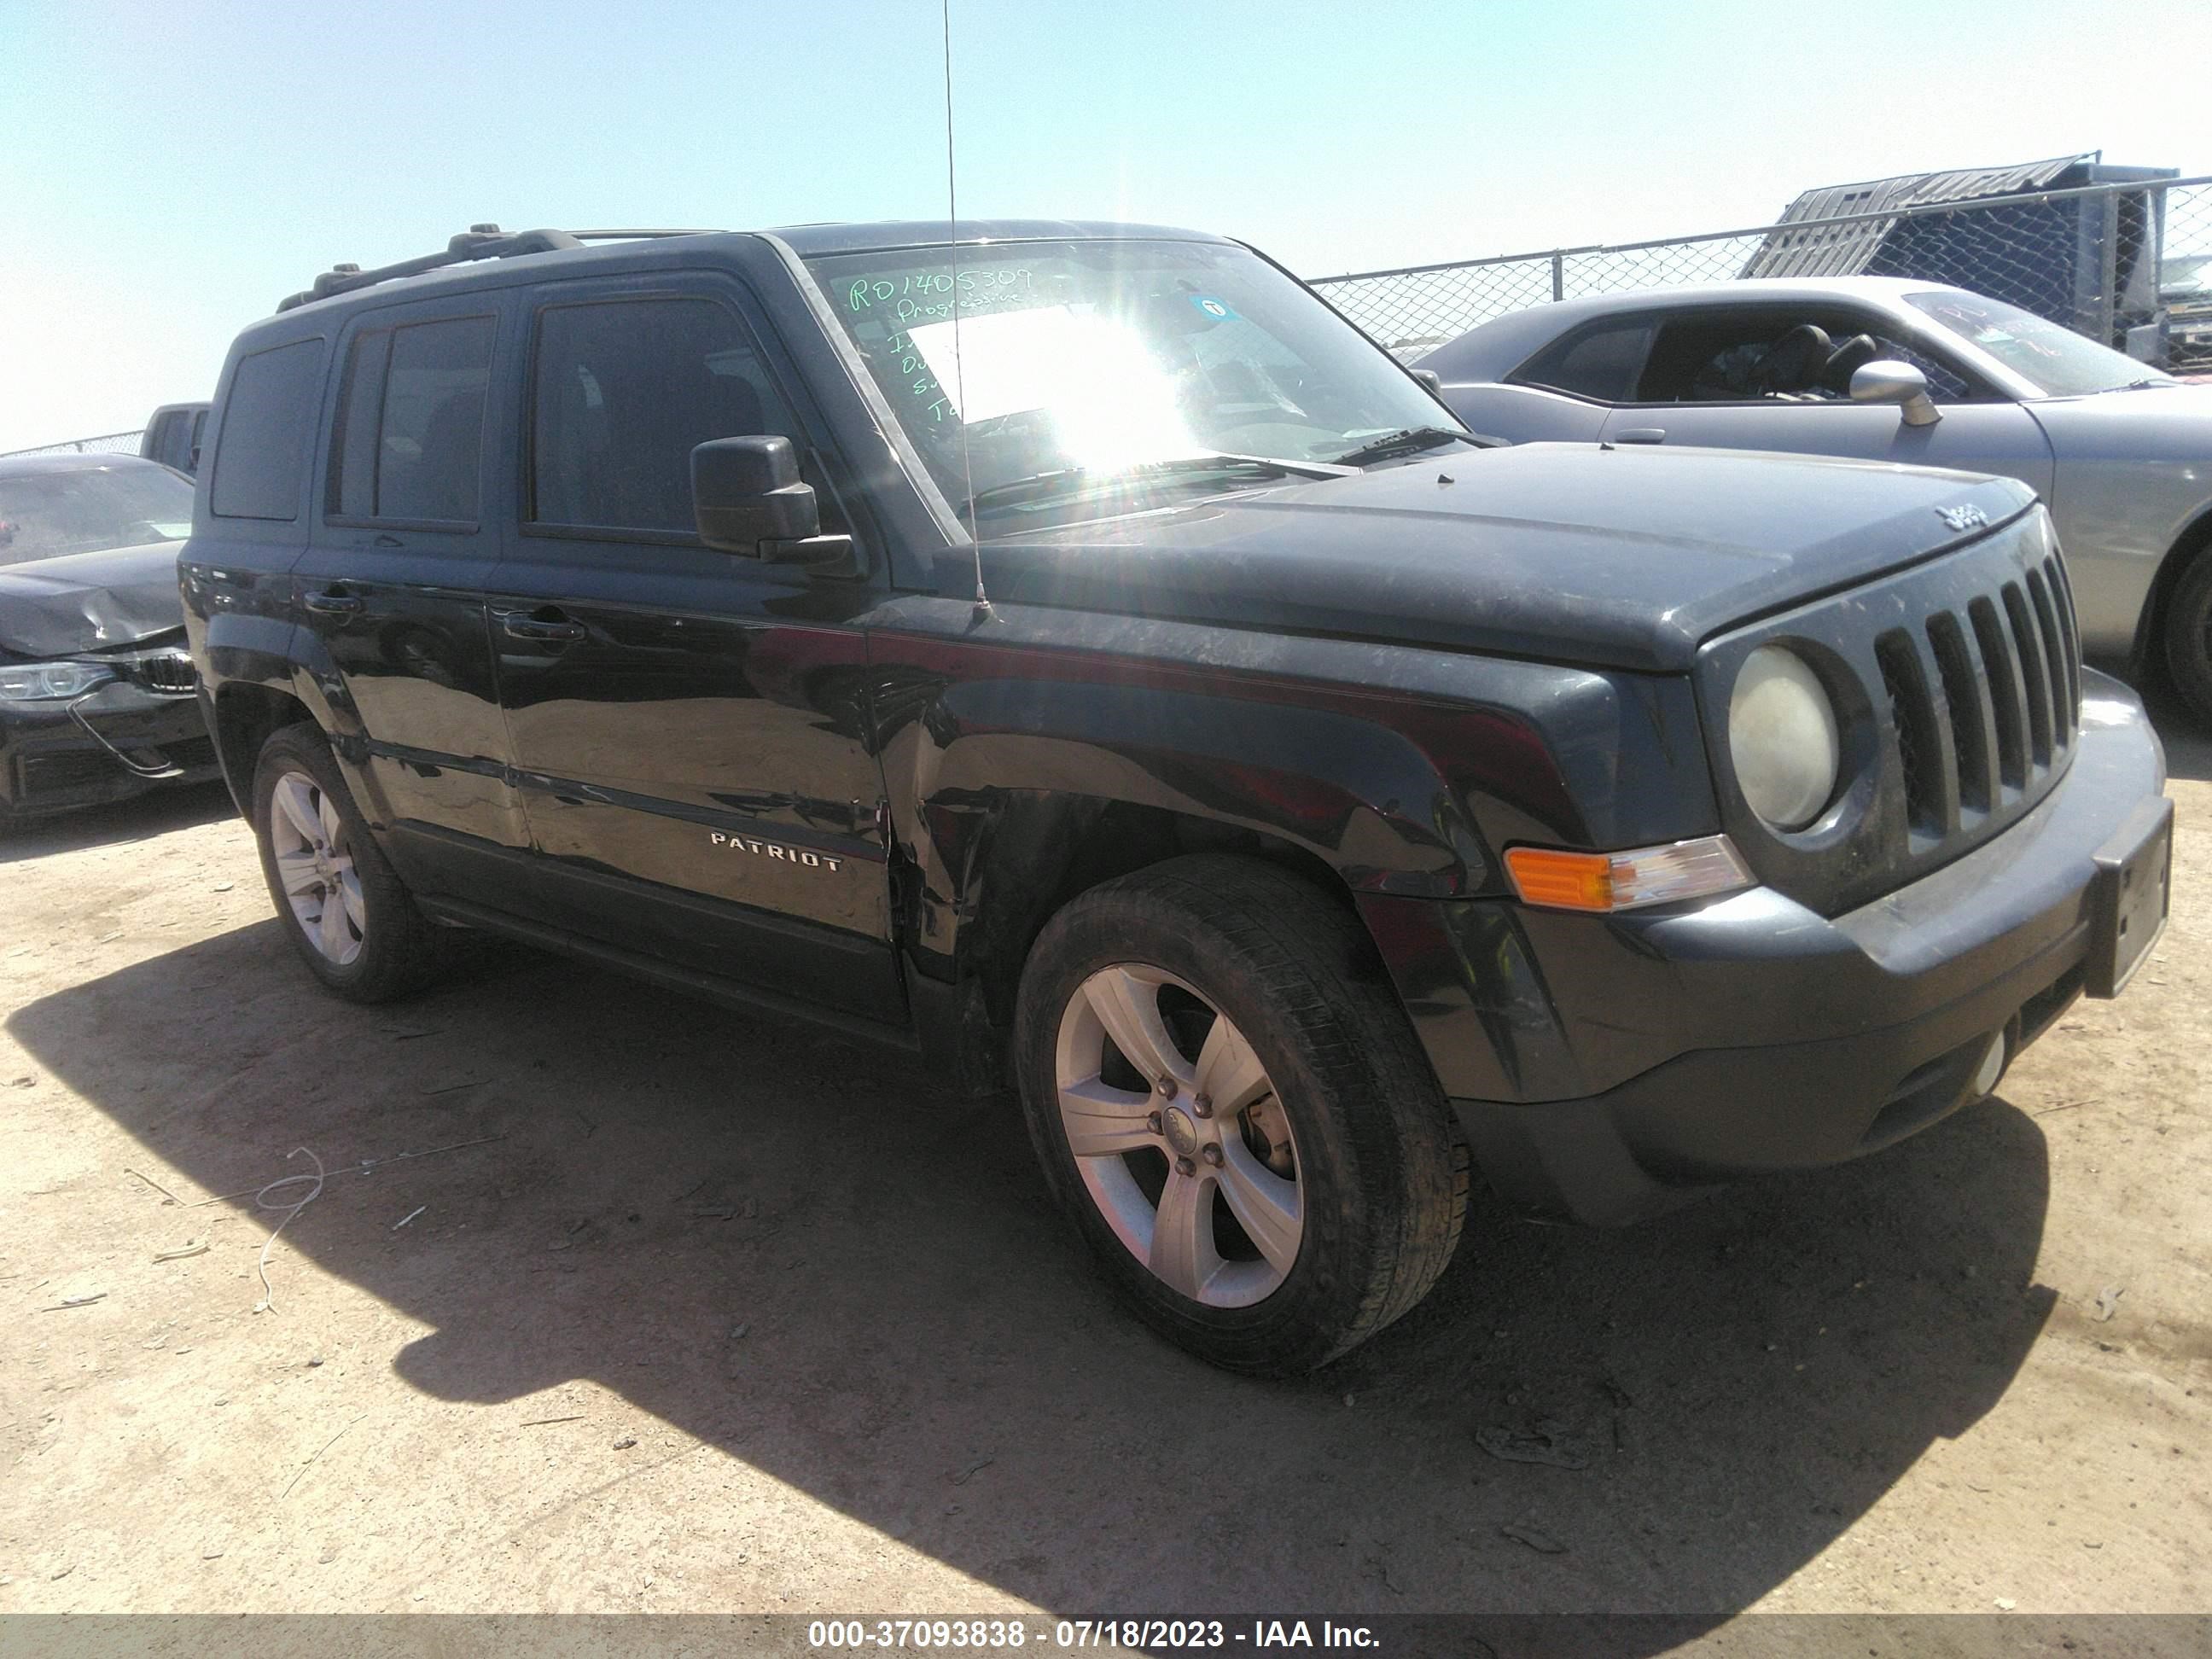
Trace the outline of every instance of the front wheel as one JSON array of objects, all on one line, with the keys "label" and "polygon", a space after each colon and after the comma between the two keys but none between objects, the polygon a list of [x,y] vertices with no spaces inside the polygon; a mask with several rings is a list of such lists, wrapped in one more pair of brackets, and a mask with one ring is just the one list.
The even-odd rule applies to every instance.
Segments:
[{"label": "front wheel", "polygon": [[2196,553],[2168,601],[2164,628],[2165,656],[2174,687],[2197,720],[2212,727],[2212,547]]},{"label": "front wheel", "polygon": [[1024,1109],[1048,1182],[1117,1289],[1143,1319],[1203,1358],[1237,1371],[1283,1376],[1310,1370],[1364,1340],[1418,1304],[1450,1259],[1465,1212],[1468,1163],[1437,1083],[1357,919],[1307,883],[1265,864],[1213,856],[1180,859],[1091,890],[1054,916],[1024,971],[1015,1040]]}]

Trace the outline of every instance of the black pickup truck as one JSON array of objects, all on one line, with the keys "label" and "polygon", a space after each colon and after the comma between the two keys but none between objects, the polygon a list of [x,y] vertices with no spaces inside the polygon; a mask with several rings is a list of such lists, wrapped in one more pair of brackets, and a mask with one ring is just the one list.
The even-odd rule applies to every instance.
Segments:
[{"label": "black pickup truck", "polygon": [[1476,1170],[1503,1202],[1594,1222],[1626,1222],[1737,1175],[1824,1164],[1879,1149],[1981,1097],[2076,995],[2114,995],[2164,924],[2170,832],[2161,748],[2130,691],[2081,666],[2065,569],[2042,507],[2011,480],[1771,456],[1484,443],[1311,291],[1247,246],[1181,230],[1048,222],[670,234],[472,231],[424,259],[331,271],[239,338],[222,374],[182,585],[207,720],[299,955],[333,992],[367,1001],[423,984],[465,928],[528,939],[741,1006],[798,1015],[901,1047],[963,1090],[1018,1089],[1048,1182],[1121,1293],[1158,1328],[1222,1365],[1287,1372],[1337,1356],[1413,1307],[1449,1259]]}]

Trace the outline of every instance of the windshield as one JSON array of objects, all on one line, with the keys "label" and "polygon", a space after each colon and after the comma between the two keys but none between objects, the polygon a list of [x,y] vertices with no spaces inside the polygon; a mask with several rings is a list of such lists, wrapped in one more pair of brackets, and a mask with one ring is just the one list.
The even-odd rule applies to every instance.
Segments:
[{"label": "windshield", "polygon": [[1955,291],[1908,294],[1907,301],[1954,334],[1975,345],[2035,385],[2046,396],[2081,395],[2121,390],[2145,384],[2170,384],[2169,379],[2132,358],[2096,343],[2062,325],[2002,301]]},{"label": "windshield", "polygon": [[135,459],[110,465],[94,465],[65,471],[0,474],[0,565],[18,564],[64,555],[179,539],[190,534],[194,498],[194,485],[166,468]]},{"label": "windshield", "polygon": [[[1391,433],[1456,423],[1392,361],[1293,280],[1242,247],[1209,243],[1073,239],[963,247],[957,262],[958,350],[954,343],[954,274],[944,247],[818,257],[807,263],[941,489],[963,512],[973,489],[976,534],[986,537],[1121,512],[1205,491],[1277,483],[1283,471],[1249,464],[1252,457],[1304,465],[1333,461]],[[1243,458],[1209,470],[1191,457]]]}]

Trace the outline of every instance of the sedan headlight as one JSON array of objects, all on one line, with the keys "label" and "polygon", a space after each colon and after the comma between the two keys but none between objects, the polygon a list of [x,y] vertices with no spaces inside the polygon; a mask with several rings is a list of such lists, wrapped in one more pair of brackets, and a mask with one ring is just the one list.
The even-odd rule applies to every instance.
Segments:
[{"label": "sedan headlight", "polygon": [[1802,658],[1784,647],[1768,646],[1752,651],[1739,669],[1729,702],[1729,734],[1730,754],[1740,787],[1753,811],[1770,826],[1786,831],[1803,829],[1819,817],[1833,795],[1841,763],[1838,725],[1833,704],[1817,675]]},{"label": "sedan headlight", "polygon": [[112,669],[103,665],[67,661],[0,664],[0,700],[27,702],[65,699],[80,696],[116,678]]}]

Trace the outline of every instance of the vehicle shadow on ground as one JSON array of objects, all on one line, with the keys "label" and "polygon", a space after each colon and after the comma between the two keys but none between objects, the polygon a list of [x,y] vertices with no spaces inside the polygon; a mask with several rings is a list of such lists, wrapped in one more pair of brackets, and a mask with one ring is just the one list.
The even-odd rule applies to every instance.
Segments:
[{"label": "vehicle shadow on ground", "polygon": [[235,810],[225,786],[219,781],[178,787],[159,789],[123,800],[30,820],[12,826],[0,835],[0,866],[73,850],[133,842],[235,815]]},{"label": "vehicle shadow on ground", "polygon": [[2170,776],[2177,779],[2212,782],[2212,732],[2187,714],[2170,708],[2154,705],[2156,726],[2166,748]]},{"label": "vehicle shadow on ground", "polygon": [[[1723,1615],[1761,1597],[1829,1546],[1933,1446],[1966,1430],[2002,1396],[2052,1309],[2052,1293],[2031,1283],[2046,1207],[2046,1144],[2025,1114],[1992,1100],[1862,1164],[1742,1188],[1636,1230],[1602,1233],[1528,1226],[1480,1208],[1453,1268],[1423,1309],[1344,1363],[1295,1384],[1218,1375],[1154,1340],[1109,1301],[1046,1200],[1012,1109],[943,1097],[906,1060],[801,1029],[748,1020],[564,962],[526,954],[412,1003],[364,1011],[312,989],[272,921],[216,937],[31,1004],[7,1022],[22,1047],[207,1193],[232,1192],[300,1168],[284,1155],[307,1146],[331,1167],[498,1134],[503,1140],[332,1182],[283,1243],[433,1329],[388,1355],[412,1388],[514,1417],[517,1398],[578,1378],[612,1389],[698,1441],[1009,1593],[1063,1612],[1638,1610]],[[1582,1468],[1501,1460],[1475,1437],[1498,1429]]]}]

